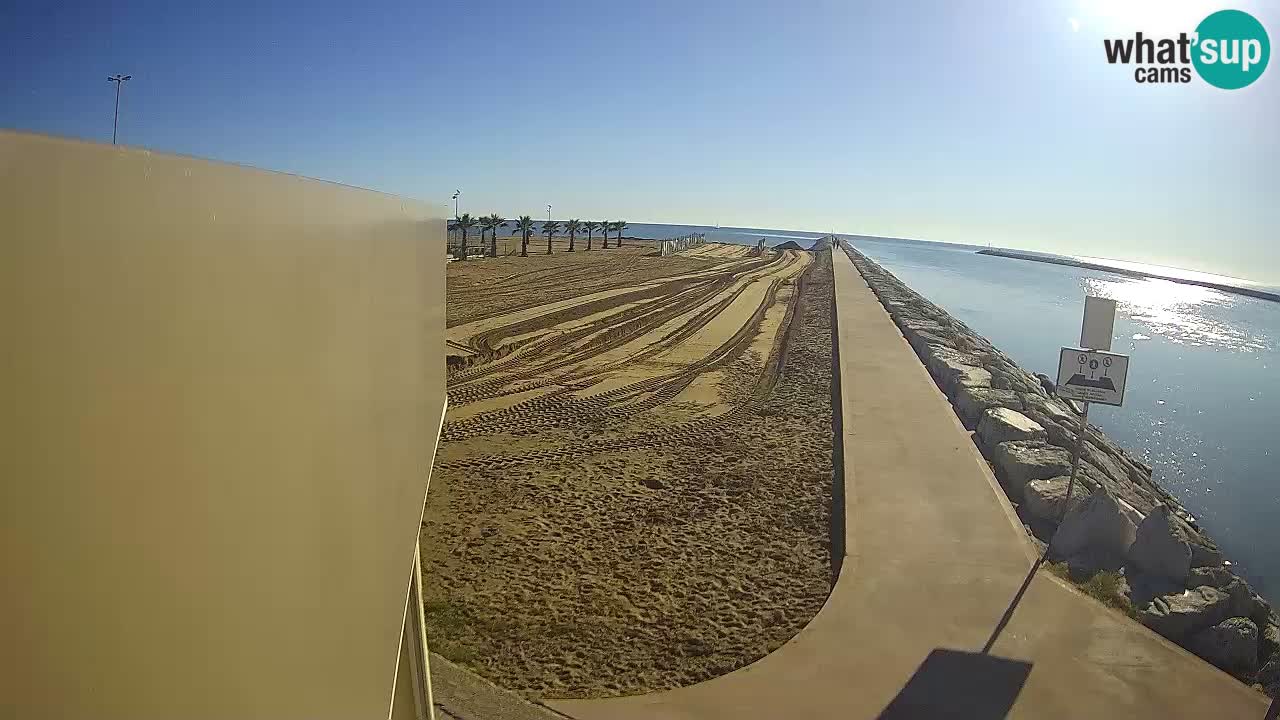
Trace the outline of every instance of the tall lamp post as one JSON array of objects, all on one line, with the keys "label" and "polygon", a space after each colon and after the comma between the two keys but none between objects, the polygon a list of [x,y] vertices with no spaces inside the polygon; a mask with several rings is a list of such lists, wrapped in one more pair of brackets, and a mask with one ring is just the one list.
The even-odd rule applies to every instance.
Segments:
[{"label": "tall lamp post", "polygon": [[460,195],[461,191],[456,189],[452,197],[455,204],[455,220],[459,219],[458,210],[458,199]]},{"label": "tall lamp post", "polygon": [[551,220],[551,215],[552,205],[548,203],[547,207],[548,217],[548,222],[552,221]]},{"label": "tall lamp post", "polygon": [[116,83],[117,87],[116,94],[114,119],[113,120],[113,133],[112,142],[114,146],[117,142],[118,119],[120,95],[123,82],[127,81],[131,79],[131,75],[123,75],[118,74],[108,77],[108,81]]}]

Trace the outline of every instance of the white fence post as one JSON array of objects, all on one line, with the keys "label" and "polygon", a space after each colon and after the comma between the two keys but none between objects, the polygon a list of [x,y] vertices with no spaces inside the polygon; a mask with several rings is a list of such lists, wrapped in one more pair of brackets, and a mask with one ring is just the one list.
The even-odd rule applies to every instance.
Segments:
[{"label": "white fence post", "polygon": [[665,257],[681,252],[689,248],[705,244],[705,234],[698,234],[696,233],[660,241],[660,256]]}]

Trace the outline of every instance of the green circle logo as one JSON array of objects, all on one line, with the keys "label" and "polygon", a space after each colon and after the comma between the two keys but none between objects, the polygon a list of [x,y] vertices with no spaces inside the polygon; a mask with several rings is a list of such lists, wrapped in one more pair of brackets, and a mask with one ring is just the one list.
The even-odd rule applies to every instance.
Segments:
[{"label": "green circle logo", "polygon": [[1196,28],[1198,38],[1192,60],[1197,73],[1208,83],[1221,89],[1238,89],[1249,85],[1260,77],[1268,64],[1270,52],[1268,36],[1262,24],[1250,14],[1237,10],[1223,10],[1209,15]]}]

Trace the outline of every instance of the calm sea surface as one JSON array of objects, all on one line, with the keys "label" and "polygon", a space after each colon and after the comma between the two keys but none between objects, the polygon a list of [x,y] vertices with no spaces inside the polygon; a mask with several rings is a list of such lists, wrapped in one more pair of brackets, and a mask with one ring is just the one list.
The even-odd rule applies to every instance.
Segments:
[{"label": "calm sea surface", "polygon": [[1085,294],[1114,298],[1118,305],[1113,351],[1131,355],[1124,407],[1092,406],[1089,417],[1121,445],[1139,453],[1153,466],[1156,479],[1182,501],[1258,590],[1273,598],[1280,594],[1280,483],[1275,450],[1280,424],[1280,304],[1166,280],[1133,278],[1105,272],[975,254],[972,248],[851,237],[852,244],[913,288],[992,341],[1030,371],[1055,376],[1059,347],[1077,344]]},{"label": "calm sea surface", "polygon": [[[1118,305],[1113,351],[1131,355],[1124,407],[1092,406],[1089,417],[1113,439],[1150,462],[1157,480],[1184,503],[1254,586],[1272,599],[1280,599],[1280,470],[1277,449],[1280,425],[1280,304],[1197,286],[1056,265],[974,254],[977,247],[844,236],[900,279],[993,342],[1028,370],[1055,376],[1059,347],[1077,344],[1085,294],[1114,298]],[[750,244],[765,236],[771,246],[792,237],[805,246],[822,233],[769,230],[634,224],[625,233],[641,237],[668,237],[689,232],[707,232],[709,240]]]}]

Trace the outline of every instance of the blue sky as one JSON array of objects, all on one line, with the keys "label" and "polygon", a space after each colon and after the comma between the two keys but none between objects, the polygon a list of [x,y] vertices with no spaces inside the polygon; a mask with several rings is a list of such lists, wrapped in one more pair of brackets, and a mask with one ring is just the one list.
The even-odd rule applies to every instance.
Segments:
[{"label": "blue sky", "polygon": [[[109,141],[114,91],[107,74],[131,73],[122,99],[120,142],[320,177],[440,202],[461,187],[463,211],[539,215],[552,202],[557,217],[620,217],[638,221],[828,230],[1024,248],[1166,264],[1280,283],[1280,66],[1246,89],[1222,92],[1197,80],[1187,85],[1138,85],[1129,67],[1107,65],[1101,38],[1188,31],[1221,5],[1190,0],[1106,0],[831,2],[585,2],[581,3],[475,2],[304,3],[10,3],[0,11],[0,126]],[[1230,5],[1258,16],[1274,40],[1280,35],[1280,4],[1241,0]]]}]

